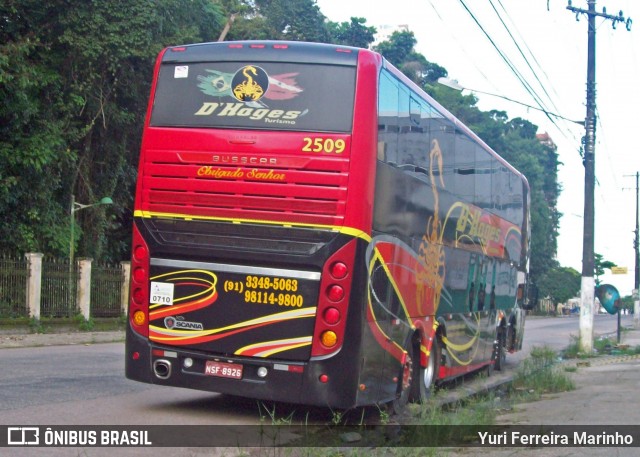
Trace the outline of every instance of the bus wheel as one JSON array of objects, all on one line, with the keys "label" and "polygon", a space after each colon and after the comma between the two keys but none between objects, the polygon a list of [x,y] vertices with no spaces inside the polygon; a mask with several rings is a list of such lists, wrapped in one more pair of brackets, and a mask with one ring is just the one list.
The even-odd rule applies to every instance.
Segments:
[{"label": "bus wheel", "polygon": [[390,403],[391,414],[399,415],[403,413],[410,399],[411,389],[413,383],[414,375],[413,377],[414,369],[413,356],[412,352],[409,352],[406,357],[405,362],[402,367],[398,381],[398,387],[397,398]]},{"label": "bus wheel", "polygon": [[[410,399],[415,402],[424,402],[430,398],[435,387],[440,363],[440,345],[437,336],[433,341],[429,358],[426,367],[422,367],[418,362],[414,366],[414,374],[415,382],[412,383],[411,395]],[[419,344],[413,348],[416,355],[416,360],[419,360],[420,349]]]},{"label": "bus wheel", "polygon": [[506,362],[506,337],[505,330],[501,328],[497,333],[497,338],[496,347],[494,352],[495,356],[494,365],[495,369],[502,372]]}]

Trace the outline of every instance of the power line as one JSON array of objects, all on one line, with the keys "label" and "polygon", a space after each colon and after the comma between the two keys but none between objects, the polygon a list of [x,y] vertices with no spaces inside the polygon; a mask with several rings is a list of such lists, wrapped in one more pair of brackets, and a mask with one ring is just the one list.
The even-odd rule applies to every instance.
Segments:
[{"label": "power line", "polygon": [[471,11],[463,0],[459,0],[463,7],[493,46],[503,60],[525,89],[532,97],[541,110],[549,120],[559,131],[561,130],[557,123],[549,114],[546,108],[537,94],[511,62],[501,50],[473,13]]},{"label": "power line", "polygon": [[[550,81],[548,76],[539,62],[531,49],[513,21],[501,0],[497,0],[503,12],[511,23],[513,27],[507,26],[491,0],[489,0],[492,7],[506,31],[530,70],[544,92],[555,111],[559,111],[553,99],[546,89],[546,85],[537,77],[539,72],[543,74],[546,79],[548,84],[556,95],[558,95]],[[527,57],[511,32],[510,28],[514,28],[518,34],[523,44],[539,70],[535,71]],[[566,133],[570,135],[575,143],[580,143],[580,139],[576,137],[573,131],[570,129],[563,130],[559,129],[560,134],[567,139],[569,139]],[[555,117],[570,122],[575,122],[577,121],[553,114],[554,113],[548,113]],[[582,156],[581,148],[577,148],[578,153]]]},{"label": "power line", "polygon": [[[544,85],[537,76],[536,72],[531,65],[528,58],[525,55],[520,46],[511,32],[509,28],[505,23],[500,14],[497,10],[492,0],[488,0],[492,8],[514,44],[516,48],[524,60],[526,64],[531,71],[534,77],[538,82],[543,91],[551,103],[551,104],[555,111],[558,111],[558,109],[551,98]],[[504,11],[504,6],[500,3],[500,4]]]}]

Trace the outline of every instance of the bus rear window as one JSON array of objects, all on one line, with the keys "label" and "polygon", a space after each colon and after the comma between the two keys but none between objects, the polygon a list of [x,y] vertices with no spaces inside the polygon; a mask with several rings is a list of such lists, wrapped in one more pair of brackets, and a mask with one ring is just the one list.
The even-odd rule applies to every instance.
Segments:
[{"label": "bus rear window", "polygon": [[355,67],[346,66],[282,63],[278,62],[207,62],[183,64],[166,63],[160,68],[151,119],[151,126],[179,127],[261,129],[303,131],[351,132],[355,84]]}]

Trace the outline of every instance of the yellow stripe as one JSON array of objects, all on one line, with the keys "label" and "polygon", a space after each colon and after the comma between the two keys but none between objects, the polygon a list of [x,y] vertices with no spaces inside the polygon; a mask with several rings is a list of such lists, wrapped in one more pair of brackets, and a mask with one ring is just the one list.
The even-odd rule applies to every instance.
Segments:
[{"label": "yellow stripe", "polygon": [[310,346],[312,342],[307,342],[305,343],[301,343],[289,346],[277,348],[266,352],[262,352],[255,356],[265,357],[264,358],[272,356],[274,354],[306,346]]},{"label": "yellow stripe", "polygon": [[268,357],[276,353],[311,345],[312,336],[308,337],[294,338],[288,339],[269,341],[249,345],[239,349],[234,352],[235,355],[241,355],[248,350],[269,346],[275,344],[289,343],[288,345],[261,351],[254,356],[263,357]]},{"label": "yellow stripe", "polygon": [[[464,366],[469,365],[474,359],[480,345],[476,345],[471,355],[468,360],[464,361],[457,357],[454,351],[448,351],[448,355],[456,361],[459,365]],[[454,349],[454,348],[450,346],[450,342],[448,341],[446,337],[442,337],[443,341],[446,345],[448,349],[449,348]],[[460,347],[462,346],[457,346]]]},{"label": "yellow stripe", "polygon": [[199,331],[183,330],[179,329],[175,330],[149,325],[149,328],[154,330],[159,334],[166,335],[163,337],[155,336],[152,338],[156,341],[171,341],[189,339],[196,337],[208,336],[257,324],[294,319],[314,317],[316,313],[316,307],[311,307],[298,310],[294,310],[268,315],[261,317],[215,329],[210,329]]},{"label": "yellow stripe", "polygon": [[[412,330],[415,330],[415,326],[412,321],[404,300],[404,298],[401,293],[394,278],[393,277],[384,259],[376,246],[375,250],[375,254],[372,262],[377,259],[380,263],[386,274],[390,283],[395,291],[398,298],[404,311],[407,321],[410,326]],[[370,268],[370,276],[371,278],[371,273],[373,265]]]},{"label": "yellow stripe", "polygon": [[181,280],[195,280],[211,286],[206,289],[193,295],[174,299],[174,303],[176,303],[194,298],[205,294],[210,291],[216,292],[217,278],[214,274],[206,270],[195,269],[191,270],[184,270],[174,271],[158,275],[150,278],[151,281],[179,274],[190,273],[200,273],[209,276],[213,279],[213,282],[197,277],[176,277],[166,280],[170,282],[175,282]]},{"label": "yellow stripe", "polygon": [[133,217],[148,218],[156,217],[161,218],[174,218],[186,220],[205,220],[229,222],[234,224],[253,223],[291,227],[314,228],[333,231],[351,236],[355,238],[359,238],[369,242],[371,241],[371,236],[362,230],[350,227],[299,223],[283,222],[255,219],[238,219],[218,217],[208,216],[197,216],[172,213],[153,212],[149,211],[136,210]]},{"label": "yellow stripe", "polygon": [[467,350],[472,347],[478,337],[477,333],[468,343],[460,345],[455,344],[450,341],[447,337],[443,336],[442,339],[445,344],[446,344],[447,348],[449,348],[457,352],[462,352]]},{"label": "yellow stripe", "polygon": [[[402,351],[405,352],[404,348],[403,348],[396,342],[386,334],[380,326],[373,311],[373,308],[371,294],[371,284],[367,288],[367,303],[370,309],[371,309],[371,313],[374,318],[373,323],[377,326],[378,330],[384,337],[387,341],[395,346]],[[370,262],[369,267],[369,277],[372,278],[372,272],[375,262],[380,255],[376,248],[375,253]]]},{"label": "yellow stripe", "polygon": [[235,351],[234,354],[241,354],[246,351],[251,349],[269,346],[276,344],[281,344],[285,343],[294,344],[301,344],[310,343],[312,339],[311,335],[307,337],[305,337],[283,339],[277,340],[267,341],[256,343],[251,344],[240,348]]}]

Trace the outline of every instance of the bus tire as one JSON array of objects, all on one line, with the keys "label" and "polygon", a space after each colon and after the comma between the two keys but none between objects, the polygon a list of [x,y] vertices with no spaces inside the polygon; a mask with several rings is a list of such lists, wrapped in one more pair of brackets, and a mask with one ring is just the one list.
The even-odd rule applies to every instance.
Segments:
[{"label": "bus tire", "polygon": [[[425,402],[431,397],[434,390],[439,370],[440,360],[440,344],[438,338],[435,337],[431,348],[430,355],[427,362],[427,366],[423,367],[418,363],[414,363],[414,380],[412,384],[411,395],[411,400],[415,402]],[[413,347],[415,358],[418,362],[420,354],[420,348],[419,343]]]},{"label": "bus tire", "polygon": [[495,370],[501,371],[504,369],[506,361],[506,333],[504,329],[500,328],[497,333],[496,342],[494,366]]}]

